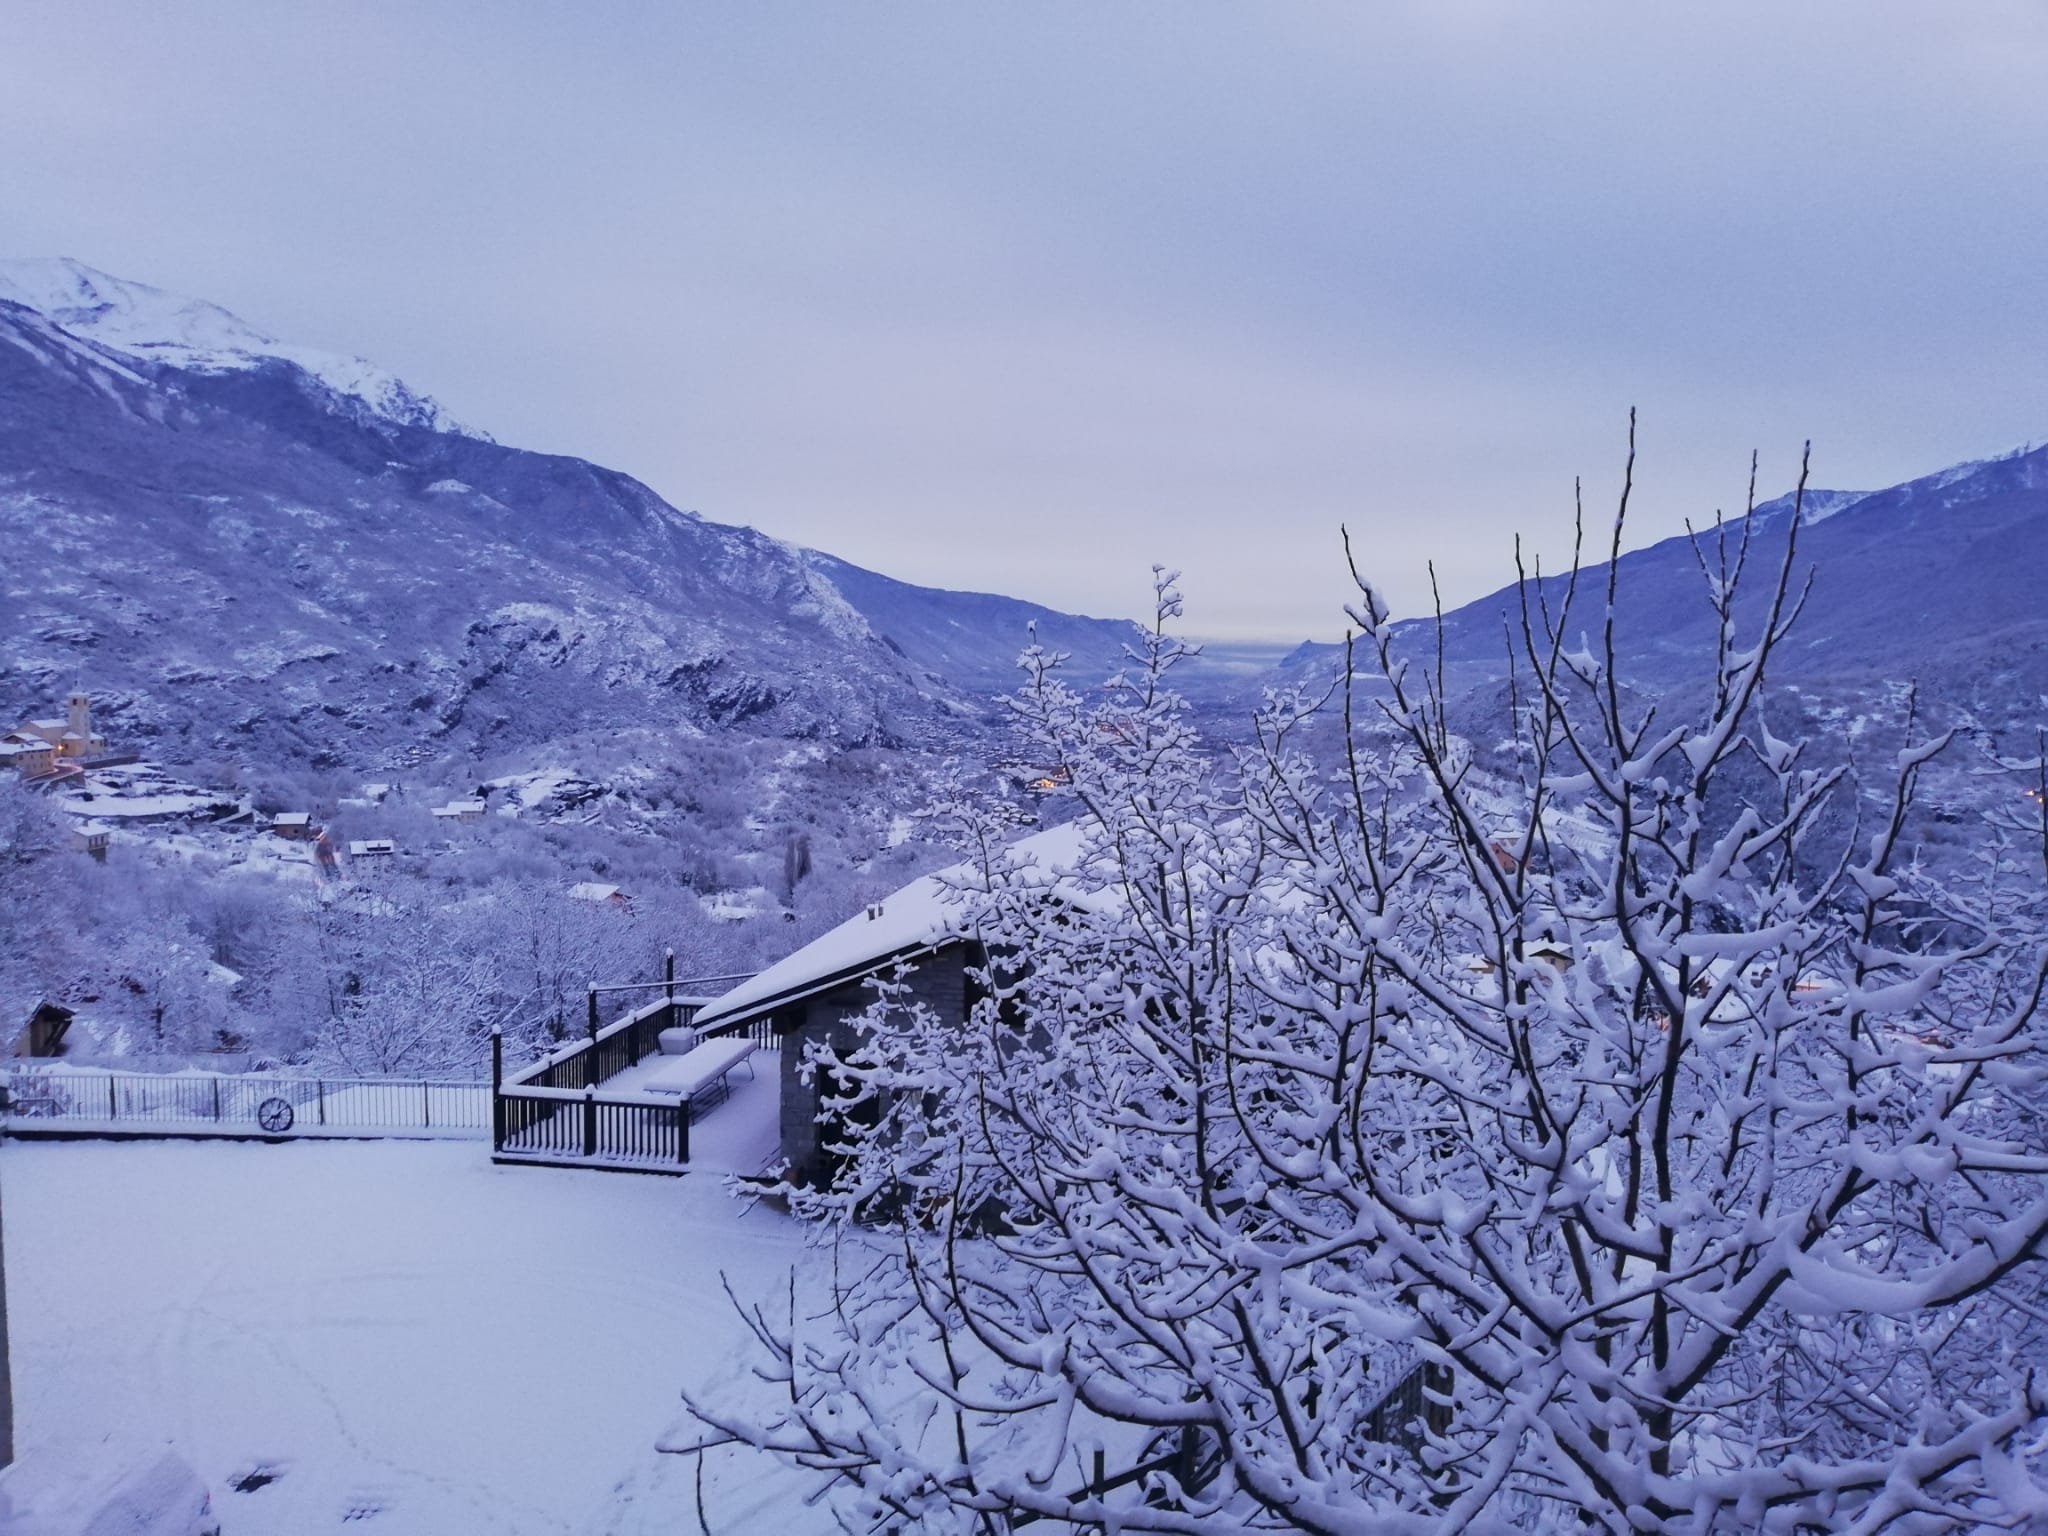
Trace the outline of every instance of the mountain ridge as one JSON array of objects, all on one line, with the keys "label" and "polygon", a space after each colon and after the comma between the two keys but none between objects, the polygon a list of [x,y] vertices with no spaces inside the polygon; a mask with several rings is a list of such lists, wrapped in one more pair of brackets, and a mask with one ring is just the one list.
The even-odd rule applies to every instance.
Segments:
[{"label": "mountain ridge", "polygon": [[[1806,491],[1795,553],[1794,587],[1811,577],[1812,588],[1791,639],[1777,655],[1776,680],[1818,690],[1865,690],[1916,679],[1950,707],[2016,719],[2048,697],[2048,587],[2048,447],[2029,446],[1987,459],[1971,460],[1875,492]],[[1712,646],[1714,621],[1700,562],[1734,557],[1747,534],[1749,571],[1735,611],[1752,630],[1784,548],[1794,497],[1790,494],[1759,504],[1750,514],[1621,553],[1616,565],[1621,680],[1653,693],[1695,684]],[[1521,587],[1510,584],[1443,615],[1442,641],[1447,689],[1454,697],[1489,687],[1505,678],[1510,633],[1520,645]],[[1568,572],[1532,578],[1527,588],[1563,625],[1569,642],[1597,632],[1606,601],[1607,560],[1584,565],[1575,597],[1567,607]],[[1308,641],[1265,677],[1264,686],[1325,685],[1341,673],[1342,644]],[[1435,663],[1438,636],[1434,619],[1414,618],[1395,623],[1396,649],[1416,663]]]},{"label": "mountain ridge", "polygon": [[459,422],[436,400],[362,358],[285,344],[216,304],[107,274],[70,257],[0,259],[0,298],[37,311],[73,335],[137,361],[155,362],[197,374],[233,374],[278,361],[290,363],[334,397],[390,423],[487,438],[487,434]]},{"label": "mountain ridge", "polygon": [[[0,597],[0,710],[32,712],[75,684],[91,686],[118,730],[184,754],[260,750],[310,758],[481,751],[589,732],[669,724],[688,733],[733,729],[856,745],[946,741],[985,725],[1026,643],[1072,653],[1074,680],[1087,685],[1117,668],[1137,628],[994,594],[927,589],[672,505],[632,476],[579,459],[518,449],[452,424],[433,400],[380,371],[317,375],[305,358],[220,308],[62,261],[0,264],[0,524],[12,558]],[[2048,623],[2037,595],[2048,583],[2048,449],[2026,448],[1875,491],[1807,491],[1799,538],[1817,585],[1779,677],[1867,685],[1925,672],[1957,699],[2048,693]],[[1623,659],[1628,681],[1655,691],[1692,675],[1708,635],[1696,544],[1681,536],[1621,555],[1623,629],[1646,638]],[[1342,647],[1305,642],[1271,668],[1252,646],[1181,674],[1205,706],[1242,708],[1265,686],[1333,678]],[[1498,681],[1518,601],[1512,585],[1454,610],[1444,618],[1445,671],[1455,693]],[[1753,564],[1767,564],[1789,530],[1791,497],[1777,497],[1699,538],[1751,539]],[[1397,624],[1402,649],[1434,658],[1433,620]],[[1578,603],[1605,597],[1601,563],[1583,575]],[[1554,574],[1537,588],[1560,613],[1566,578]]]}]

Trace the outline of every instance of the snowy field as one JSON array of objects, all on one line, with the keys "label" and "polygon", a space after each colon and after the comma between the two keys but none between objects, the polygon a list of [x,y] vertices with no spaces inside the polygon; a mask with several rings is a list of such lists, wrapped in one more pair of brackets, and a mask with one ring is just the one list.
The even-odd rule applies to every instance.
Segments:
[{"label": "snowy field", "polygon": [[[721,1270],[746,1294],[782,1289],[803,1250],[794,1222],[732,1201],[715,1180],[492,1166],[481,1144],[389,1142],[269,1145],[150,1142],[0,1144],[0,1178],[20,1455],[88,1462],[109,1445],[175,1448],[208,1482],[226,1536],[530,1536],[666,1536],[698,1530],[694,1462],[653,1450],[679,1417],[678,1386],[739,1378],[742,1330],[720,1285]],[[785,1472],[728,1459],[707,1470],[709,1528],[793,1536],[829,1525]],[[237,1492],[252,1472],[275,1480]]]}]

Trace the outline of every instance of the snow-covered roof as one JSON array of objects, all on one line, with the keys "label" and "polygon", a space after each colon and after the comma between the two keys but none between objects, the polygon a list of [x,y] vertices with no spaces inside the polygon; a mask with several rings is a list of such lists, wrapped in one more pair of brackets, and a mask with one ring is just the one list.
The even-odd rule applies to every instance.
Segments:
[{"label": "snow-covered roof", "polygon": [[[754,1013],[851,981],[897,959],[932,949],[960,936],[964,913],[957,891],[977,874],[972,865],[963,863],[920,878],[863,911],[714,1001],[695,1016],[697,1027]],[[1013,865],[1034,865],[1046,873],[1048,888],[1088,900],[1065,878],[1081,856],[1083,829],[1078,821],[1036,833],[1009,845]]]},{"label": "snow-covered roof", "polygon": [[574,884],[568,889],[568,895],[574,899],[595,902],[609,901],[622,895],[621,888],[615,885],[590,882]]},{"label": "snow-covered roof", "polygon": [[284,827],[302,827],[310,825],[310,813],[296,812],[298,813],[278,813],[273,820],[273,825]]},{"label": "snow-covered roof", "polygon": [[352,857],[395,854],[395,842],[391,839],[370,839],[368,840],[351,840],[348,846]]}]

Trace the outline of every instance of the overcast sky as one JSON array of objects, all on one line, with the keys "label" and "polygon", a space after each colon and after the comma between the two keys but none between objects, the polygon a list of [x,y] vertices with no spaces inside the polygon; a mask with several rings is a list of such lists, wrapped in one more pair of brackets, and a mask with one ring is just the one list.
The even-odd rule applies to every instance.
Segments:
[{"label": "overcast sky", "polygon": [[287,340],[370,356],[509,444],[581,455],[638,475],[675,503],[929,584],[1000,591],[1096,614],[1135,611],[1155,560],[1182,568],[1195,632],[1292,639],[1341,629],[1338,524],[1348,522],[1400,611],[1423,605],[1429,557],[1454,603],[1505,581],[1515,532],[1554,552],[1568,533],[1573,475],[1607,515],[1630,405],[1642,411],[1639,543],[1740,501],[1752,446],[1768,493],[1787,488],[1809,435],[1821,485],[1871,488],[2048,436],[2048,7],[2029,0],[1948,5],[1209,4],[1205,3],[283,6],[10,5],[0,37],[0,255],[60,255],[220,303]]}]

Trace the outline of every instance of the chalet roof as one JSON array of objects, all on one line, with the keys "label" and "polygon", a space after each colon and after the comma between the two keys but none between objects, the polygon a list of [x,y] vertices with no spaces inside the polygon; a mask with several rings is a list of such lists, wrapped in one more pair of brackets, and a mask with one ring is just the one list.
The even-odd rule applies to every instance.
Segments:
[{"label": "chalet roof", "polygon": [[[828,990],[874,972],[898,960],[925,953],[965,936],[961,891],[970,888],[979,873],[973,865],[964,863],[921,877],[753,977],[701,1010],[693,1022],[698,1026],[762,1014],[790,1002]],[[1036,833],[1009,845],[1013,866],[1037,869],[1049,889],[1091,905],[1102,898],[1082,891],[1069,877],[1082,852],[1083,829],[1078,821]]]},{"label": "chalet roof", "polygon": [[590,882],[574,884],[568,890],[568,895],[574,899],[595,902],[608,901],[623,894],[620,887],[615,885]]},{"label": "chalet roof", "polygon": [[391,839],[370,839],[368,840],[351,840],[348,845],[350,856],[357,857],[395,854],[395,841]]},{"label": "chalet roof", "polygon": [[310,825],[310,813],[298,812],[280,813],[273,818],[273,826],[301,827]]}]

